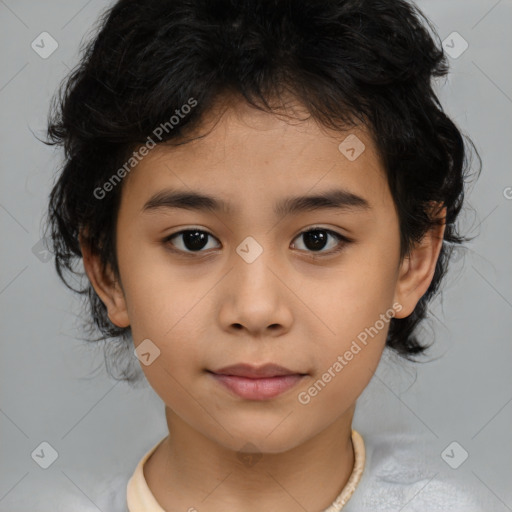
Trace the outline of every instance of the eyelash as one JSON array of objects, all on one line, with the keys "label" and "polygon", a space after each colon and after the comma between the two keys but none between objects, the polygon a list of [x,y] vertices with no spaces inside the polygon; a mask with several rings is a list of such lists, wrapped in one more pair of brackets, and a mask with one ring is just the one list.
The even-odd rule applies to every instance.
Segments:
[{"label": "eyelash", "polygon": [[[305,252],[310,252],[313,258],[331,256],[340,252],[349,244],[354,241],[339,233],[329,229],[320,227],[312,227],[298,234],[295,239],[305,234],[313,232],[322,231],[338,239],[340,243],[338,247],[329,251],[312,251],[306,250]],[[201,250],[197,251],[183,250],[174,248],[171,240],[174,238],[189,232],[196,232],[203,233],[213,238],[216,238],[210,233],[201,229],[190,228],[185,230],[179,231],[165,237],[162,241],[166,246],[171,246],[169,249],[173,252],[181,253],[187,256],[196,257],[196,255],[206,251]]]}]

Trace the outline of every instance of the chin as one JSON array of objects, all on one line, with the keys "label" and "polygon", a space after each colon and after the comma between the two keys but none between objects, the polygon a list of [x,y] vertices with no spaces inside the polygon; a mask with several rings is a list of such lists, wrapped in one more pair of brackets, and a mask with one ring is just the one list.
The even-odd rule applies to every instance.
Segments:
[{"label": "chin", "polygon": [[245,425],[237,425],[231,424],[228,430],[232,437],[226,434],[222,439],[217,439],[218,443],[236,452],[278,454],[291,450],[307,440],[312,436],[297,426],[279,424],[283,417],[278,421],[260,423],[255,419],[249,428]]}]

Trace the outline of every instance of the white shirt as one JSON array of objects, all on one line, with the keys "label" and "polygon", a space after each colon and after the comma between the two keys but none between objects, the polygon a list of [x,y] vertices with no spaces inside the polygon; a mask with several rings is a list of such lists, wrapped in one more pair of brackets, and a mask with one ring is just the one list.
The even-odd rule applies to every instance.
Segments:
[{"label": "white shirt", "polygon": [[[475,477],[463,476],[459,469],[453,469],[442,460],[440,452],[432,448],[432,443],[410,434],[386,433],[380,436],[364,437],[365,447],[365,467],[359,483],[349,500],[343,508],[342,512],[495,512],[507,510],[497,497]],[[103,512],[128,512],[126,497],[128,481],[135,472],[131,470],[114,476],[97,484],[97,493],[89,496],[94,505],[77,489],[75,500],[70,496],[59,503],[60,507],[53,507],[52,510],[98,512],[98,507]],[[156,448],[157,442],[143,458]],[[51,490],[54,498],[56,490]]]}]

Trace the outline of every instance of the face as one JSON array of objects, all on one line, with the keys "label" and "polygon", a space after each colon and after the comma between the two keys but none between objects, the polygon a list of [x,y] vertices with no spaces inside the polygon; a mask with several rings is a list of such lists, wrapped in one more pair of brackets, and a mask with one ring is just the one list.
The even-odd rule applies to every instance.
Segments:
[{"label": "face", "polygon": [[[84,257],[88,274],[109,311],[109,318],[120,327],[130,325],[136,348],[144,341],[151,364],[140,364],[148,381],[170,410],[195,429],[225,448],[237,449],[249,441],[270,454],[288,450],[316,435],[349,411],[370,380],[382,354],[391,317],[406,317],[429,286],[440,245],[426,243],[414,258],[399,264],[399,219],[372,139],[362,128],[342,132],[327,132],[311,120],[290,122],[239,104],[217,117],[211,114],[203,126],[214,126],[207,136],[177,147],[156,146],[125,178],[117,225],[117,251],[122,288],[110,288],[94,275],[90,258]],[[240,362],[258,367],[271,362],[300,375],[248,387],[246,379],[230,378],[238,393],[224,385],[229,379],[214,376],[211,372]],[[200,200],[184,202],[168,196],[171,192],[207,196],[219,202]]]}]

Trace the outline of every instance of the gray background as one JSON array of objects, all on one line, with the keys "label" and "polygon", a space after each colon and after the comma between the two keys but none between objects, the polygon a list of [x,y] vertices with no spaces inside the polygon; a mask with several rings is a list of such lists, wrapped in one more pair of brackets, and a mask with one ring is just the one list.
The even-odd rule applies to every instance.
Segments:
[{"label": "gray background", "polygon": [[[62,155],[38,142],[32,132],[43,139],[49,100],[64,76],[77,62],[80,41],[89,35],[100,12],[109,4],[103,1],[50,0],[45,2],[0,0],[0,112],[1,173],[0,200],[1,254],[0,293],[1,348],[0,367],[0,511],[54,510],[56,495],[74,494],[78,510],[98,510],[93,501],[95,486],[121,471],[129,475],[144,452],[167,434],[162,403],[149,386],[135,390],[109,379],[104,372],[102,351],[79,340],[77,317],[81,304],[58,280],[51,261],[45,262],[32,251],[42,237],[41,222],[54,173]],[[437,337],[430,362],[418,365],[397,362],[388,353],[359,401],[354,425],[365,437],[400,430],[421,436],[441,462],[440,470],[455,476],[493,497],[496,511],[512,510],[512,374],[511,370],[512,286],[511,257],[512,177],[509,164],[512,159],[512,69],[510,65],[512,0],[425,0],[417,3],[436,26],[442,40],[456,30],[470,44],[467,50],[457,58],[450,58],[451,74],[439,87],[440,100],[459,127],[473,138],[485,164],[480,178],[469,190],[463,228],[477,237],[459,259],[445,281],[443,294],[433,303],[430,323],[425,326],[425,334]],[[456,471],[444,463],[439,455],[454,440],[469,453],[469,457]],[[60,46],[48,59],[42,59],[30,46],[42,31],[49,32]],[[59,453],[57,459],[46,471],[33,461],[31,453],[45,440]]]}]

